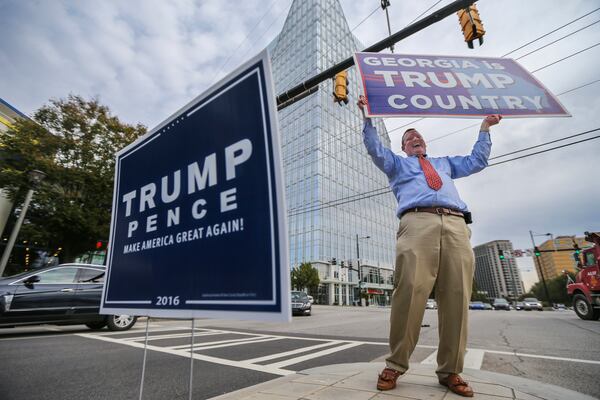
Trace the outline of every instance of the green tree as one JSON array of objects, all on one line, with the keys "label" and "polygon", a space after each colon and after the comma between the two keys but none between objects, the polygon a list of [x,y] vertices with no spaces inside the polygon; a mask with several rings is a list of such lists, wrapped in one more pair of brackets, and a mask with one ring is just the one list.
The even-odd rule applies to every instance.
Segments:
[{"label": "green tree", "polygon": [[301,290],[308,289],[309,293],[316,293],[317,288],[320,282],[317,269],[316,269],[309,263],[303,263],[298,267],[292,269],[291,274],[291,285],[293,289],[297,290]]},{"label": "green tree", "polygon": [[18,205],[22,200],[29,186],[27,172],[34,169],[43,171],[47,176],[35,192],[18,240],[35,241],[53,251],[60,249],[59,256],[60,262],[69,262],[82,252],[92,249],[95,241],[108,238],[112,204],[115,153],[145,133],[147,128],[139,124],[134,126],[123,123],[96,99],[86,100],[79,96],[69,95],[67,99],[52,100],[34,113],[33,120],[24,119],[17,122],[13,128],[0,134],[0,187],[5,188]]},{"label": "green tree", "polygon": [[487,302],[488,298],[486,292],[481,292],[478,288],[476,283],[474,279],[473,278],[472,287],[471,301],[480,301]]},{"label": "green tree", "polygon": [[[561,303],[570,306],[572,302],[567,293],[566,285],[567,277],[563,275],[550,279],[545,281],[552,303]],[[533,285],[529,293],[521,297],[534,297],[541,300],[544,300],[547,306],[551,306],[546,296],[543,284],[541,281]],[[571,279],[575,278],[574,274],[569,272]]]}]

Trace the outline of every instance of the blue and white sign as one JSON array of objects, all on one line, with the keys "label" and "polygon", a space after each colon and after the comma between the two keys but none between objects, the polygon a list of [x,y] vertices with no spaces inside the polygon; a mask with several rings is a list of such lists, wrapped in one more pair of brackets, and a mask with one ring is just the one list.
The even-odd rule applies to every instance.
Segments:
[{"label": "blue and white sign", "polygon": [[101,312],[107,314],[127,314],[182,318],[205,317],[275,320],[290,320],[289,277],[286,217],[279,137],[270,64],[266,50],[188,104],[142,138],[119,152],[116,159],[115,180],[107,276],[103,293]]}]

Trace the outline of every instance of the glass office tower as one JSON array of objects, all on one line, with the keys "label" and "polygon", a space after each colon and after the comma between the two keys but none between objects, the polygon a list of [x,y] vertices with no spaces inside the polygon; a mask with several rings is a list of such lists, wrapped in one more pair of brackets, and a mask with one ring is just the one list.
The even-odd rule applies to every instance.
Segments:
[{"label": "glass office tower", "polygon": [[[357,261],[357,244],[362,264],[391,269],[394,261],[395,235],[398,220],[395,215],[395,200],[389,189],[386,176],[374,166],[362,143],[362,118],[355,103],[360,92],[357,72],[353,66],[348,72],[350,103],[340,106],[332,100],[333,82],[328,81],[321,83],[317,92],[280,111],[279,116],[289,222],[290,263],[292,268],[304,262],[327,264],[335,257],[338,264]],[[349,57],[362,46],[350,31],[338,0],[294,0],[281,32],[268,47],[272,63],[276,93],[279,94]],[[391,144],[382,120],[374,120],[381,138],[386,147]],[[335,273],[325,273],[321,278],[340,279],[343,271],[337,269]],[[345,278],[353,282],[357,278]]]}]

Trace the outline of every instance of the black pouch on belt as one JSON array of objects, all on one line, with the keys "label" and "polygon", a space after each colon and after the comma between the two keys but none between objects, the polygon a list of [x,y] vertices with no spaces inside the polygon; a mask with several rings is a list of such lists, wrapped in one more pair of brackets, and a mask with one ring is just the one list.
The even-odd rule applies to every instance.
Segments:
[{"label": "black pouch on belt", "polygon": [[472,221],[472,216],[471,212],[464,212],[464,219],[466,223],[466,224],[470,224],[474,221]]}]

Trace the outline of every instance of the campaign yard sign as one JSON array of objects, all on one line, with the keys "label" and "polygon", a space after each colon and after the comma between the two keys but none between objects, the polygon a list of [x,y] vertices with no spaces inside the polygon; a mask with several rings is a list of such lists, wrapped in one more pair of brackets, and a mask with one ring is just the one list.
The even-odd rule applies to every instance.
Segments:
[{"label": "campaign yard sign", "polygon": [[262,52],[174,114],[142,138],[119,152],[116,158],[114,194],[106,281],[102,298],[101,314],[127,314],[182,318],[205,317],[276,320],[291,320],[286,218],[279,138],[270,63],[266,52]]},{"label": "campaign yard sign", "polygon": [[435,117],[479,117],[490,114],[501,114],[506,117],[566,117],[570,115],[553,94],[540,82],[513,59],[504,58],[386,54],[358,52],[353,55],[362,79],[363,89],[368,101],[367,115],[371,117],[403,117],[412,116]]}]

